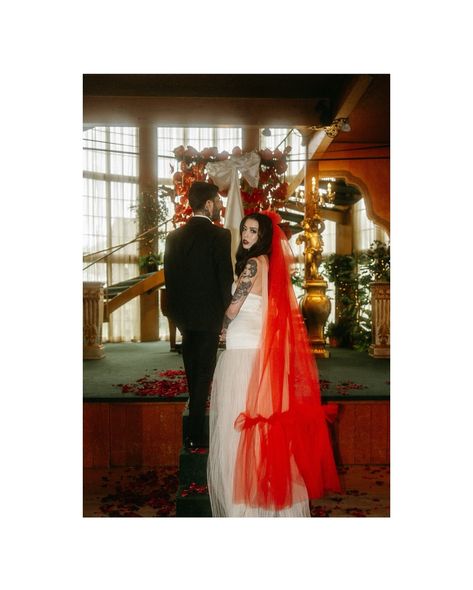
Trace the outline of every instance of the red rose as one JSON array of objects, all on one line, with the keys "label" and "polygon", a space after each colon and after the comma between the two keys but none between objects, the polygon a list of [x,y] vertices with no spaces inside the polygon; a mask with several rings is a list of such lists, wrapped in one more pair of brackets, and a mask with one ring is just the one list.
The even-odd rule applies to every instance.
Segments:
[{"label": "red rose", "polygon": [[270,176],[270,172],[267,170],[262,170],[260,173],[260,183],[265,184],[268,182]]},{"label": "red rose", "polygon": [[173,183],[176,184],[181,183],[182,181],[183,173],[178,171],[179,172],[174,173],[173,178]]},{"label": "red rose", "polygon": [[276,165],[276,169],[277,173],[281,174],[287,171],[288,166],[285,160],[281,160],[281,159],[277,161]]},{"label": "red rose", "polygon": [[223,151],[217,154],[217,159],[218,161],[222,161],[228,159],[230,155],[227,151]]},{"label": "red rose", "polygon": [[285,147],[284,152],[285,155],[289,154],[292,150],[292,147],[288,145],[288,146]]},{"label": "red rose", "polygon": [[195,158],[199,156],[199,154],[197,150],[191,146],[187,146],[187,148],[184,153],[184,157],[192,159],[193,158]]},{"label": "red rose", "polygon": [[283,155],[283,153],[277,148],[276,148],[273,153],[273,158],[279,160]]}]

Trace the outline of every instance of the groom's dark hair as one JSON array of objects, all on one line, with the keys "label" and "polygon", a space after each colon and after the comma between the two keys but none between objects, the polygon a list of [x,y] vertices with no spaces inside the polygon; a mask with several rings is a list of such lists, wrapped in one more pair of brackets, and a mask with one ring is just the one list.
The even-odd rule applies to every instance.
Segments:
[{"label": "groom's dark hair", "polygon": [[190,205],[194,213],[203,210],[206,201],[215,199],[218,195],[218,186],[205,182],[197,181],[192,184],[190,188],[188,197]]}]

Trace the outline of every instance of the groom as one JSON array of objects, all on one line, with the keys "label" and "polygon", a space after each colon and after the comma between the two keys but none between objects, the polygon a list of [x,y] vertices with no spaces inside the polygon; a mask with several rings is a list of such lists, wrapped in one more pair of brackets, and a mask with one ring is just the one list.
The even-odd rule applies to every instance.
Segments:
[{"label": "groom", "polygon": [[170,317],[182,333],[182,351],[189,392],[189,426],[185,444],[188,449],[206,445],[204,438],[204,427],[206,403],[215,366],[218,344],[224,313],[231,300],[231,286],[234,279],[231,258],[231,232],[211,223],[219,220],[222,204],[217,187],[205,182],[194,182],[189,191],[189,202],[194,214],[187,224],[168,234],[165,248],[164,267],[166,290]]}]

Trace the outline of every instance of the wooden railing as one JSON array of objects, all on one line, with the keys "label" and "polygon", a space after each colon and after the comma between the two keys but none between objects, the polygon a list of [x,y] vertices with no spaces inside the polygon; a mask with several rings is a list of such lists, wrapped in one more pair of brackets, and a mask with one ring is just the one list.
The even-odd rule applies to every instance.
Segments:
[{"label": "wooden railing", "polygon": [[158,270],[158,271],[135,284],[111,299],[104,304],[104,321],[108,321],[109,315],[117,309],[134,298],[145,293],[151,292],[163,286],[164,286],[164,270]]}]

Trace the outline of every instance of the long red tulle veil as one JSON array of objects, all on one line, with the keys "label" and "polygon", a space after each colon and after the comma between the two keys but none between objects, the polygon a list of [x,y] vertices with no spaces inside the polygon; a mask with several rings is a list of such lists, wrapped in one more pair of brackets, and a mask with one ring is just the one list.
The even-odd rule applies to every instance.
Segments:
[{"label": "long red tulle veil", "polygon": [[286,237],[278,225],[281,219],[275,212],[265,212],[273,221],[273,235],[269,266],[267,311],[263,325],[262,342],[249,384],[246,408],[236,419],[235,428],[241,432],[234,474],[234,501],[250,506],[279,510],[306,499],[322,497],[327,491],[341,491],[327,427],[328,416],[333,413],[333,404],[329,408],[321,405],[318,371],[310,349],[307,334],[290,279],[290,269],[293,257]]}]

